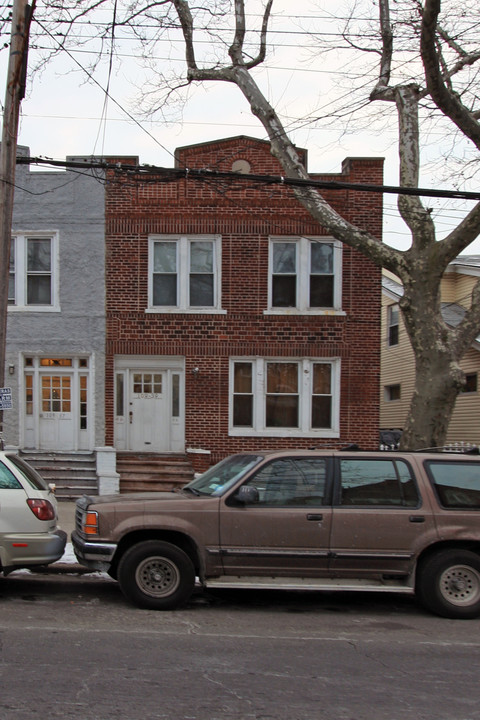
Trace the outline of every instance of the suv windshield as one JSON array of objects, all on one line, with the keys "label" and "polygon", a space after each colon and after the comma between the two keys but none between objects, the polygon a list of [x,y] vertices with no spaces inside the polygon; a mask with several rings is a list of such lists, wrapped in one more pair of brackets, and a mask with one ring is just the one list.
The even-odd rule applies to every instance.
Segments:
[{"label": "suv windshield", "polygon": [[264,456],[244,455],[235,455],[226,458],[208,470],[183,488],[185,490],[189,490],[196,494],[220,496],[226,491],[262,460]]}]

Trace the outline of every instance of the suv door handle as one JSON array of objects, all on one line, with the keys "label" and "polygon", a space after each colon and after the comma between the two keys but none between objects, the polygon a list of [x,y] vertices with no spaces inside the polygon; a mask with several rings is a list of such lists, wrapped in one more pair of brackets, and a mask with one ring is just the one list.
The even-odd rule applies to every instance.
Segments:
[{"label": "suv door handle", "polygon": [[412,515],[409,517],[409,521],[413,523],[421,523],[425,522],[425,517],[423,516],[416,516]]},{"label": "suv door handle", "polygon": [[322,521],[323,519],[323,515],[321,514],[307,514],[307,516],[306,516],[308,521]]}]

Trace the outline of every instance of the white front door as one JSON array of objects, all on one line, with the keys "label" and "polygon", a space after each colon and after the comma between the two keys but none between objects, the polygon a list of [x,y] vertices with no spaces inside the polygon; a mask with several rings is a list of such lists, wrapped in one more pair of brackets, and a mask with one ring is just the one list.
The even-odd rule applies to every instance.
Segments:
[{"label": "white front door", "polygon": [[42,374],[40,376],[40,400],[39,429],[40,449],[70,450],[75,447],[74,438],[75,431],[72,408],[72,398],[73,374]]},{"label": "white front door", "polygon": [[93,404],[91,394],[91,359],[87,357],[58,357],[24,356],[23,361],[24,369],[22,395],[22,413],[23,417],[21,443],[23,448],[57,451],[89,450],[93,448]]},{"label": "white front door", "polygon": [[184,376],[183,359],[175,358],[118,356],[115,361],[115,447],[120,450],[126,450],[134,452],[184,452]]},{"label": "white front door", "polygon": [[169,433],[169,410],[167,380],[167,372],[142,372],[130,373],[130,394],[128,415],[129,429],[129,449],[133,451],[168,451],[170,442]]}]

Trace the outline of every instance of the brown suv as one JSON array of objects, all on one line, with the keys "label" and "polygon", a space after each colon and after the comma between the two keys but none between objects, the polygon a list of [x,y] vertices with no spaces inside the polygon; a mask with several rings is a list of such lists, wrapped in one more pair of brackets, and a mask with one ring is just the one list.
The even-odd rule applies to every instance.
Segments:
[{"label": "brown suv", "polygon": [[388,452],[292,451],[244,453],[228,457],[189,484],[174,492],[79,498],[76,504],[76,531],[71,535],[77,559],[89,568],[105,570],[118,581],[125,596],[140,607],[163,610],[177,608],[190,597],[197,578],[204,587],[331,590],[415,593],[424,605],[437,614],[454,618],[472,618],[480,615],[480,458],[466,455]]}]

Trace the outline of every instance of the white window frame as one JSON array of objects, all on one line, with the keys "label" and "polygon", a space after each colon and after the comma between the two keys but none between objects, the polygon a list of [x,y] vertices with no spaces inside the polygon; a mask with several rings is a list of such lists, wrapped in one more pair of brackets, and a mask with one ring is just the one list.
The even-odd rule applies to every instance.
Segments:
[{"label": "white window frame", "polygon": [[[16,232],[12,234],[12,241],[15,245],[15,303],[8,305],[8,312],[60,312],[59,299],[59,235],[57,231],[33,232]],[[27,256],[28,240],[36,240],[34,239],[51,240],[51,268],[50,272],[51,282],[51,304],[27,304]]]},{"label": "white window frame", "polygon": [[[263,358],[248,356],[250,357],[231,357],[229,363],[229,436],[296,437],[317,438],[336,438],[340,436],[340,392],[341,360],[337,358]],[[268,362],[285,363],[297,363],[299,367],[299,428],[278,428],[266,427],[266,366]],[[313,371],[313,365],[322,363],[330,365],[332,373],[331,380],[331,394],[332,400],[331,415],[331,428],[312,429],[311,422]],[[234,379],[234,366],[236,362],[252,363],[253,427],[235,427],[233,423]]]},{"label": "white window frame", "polygon": [[[396,347],[399,345],[400,335],[400,308],[398,303],[394,303],[387,306],[387,343],[388,347]],[[392,329],[396,327],[397,328],[396,335],[396,341],[392,343],[391,339]],[[393,316],[394,312],[396,315],[396,322],[393,321]]]},{"label": "white window frame", "polygon": [[[148,258],[148,306],[145,312],[152,313],[173,314],[177,313],[200,314],[213,314],[226,313],[221,308],[221,235],[153,235],[149,237]],[[213,278],[214,282],[213,295],[213,306],[189,306],[189,297],[190,253],[191,242],[208,241],[213,243],[214,254],[213,267]],[[161,306],[153,304],[154,248],[156,242],[175,242],[177,246],[177,306]]]},{"label": "white window frame", "polygon": [[[290,315],[294,314],[323,315],[343,315],[347,314],[342,310],[342,267],[343,247],[341,242],[330,237],[296,236],[270,236],[269,241],[268,306],[268,310],[264,311],[264,315]],[[296,285],[297,289],[296,307],[279,308],[272,305],[273,247],[275,243],[289,243],[296,243],[297,247],[296,257],[297,263],[296,273],[297,279]],[[312,243],[320,243],[333,245],[333,275],[334,279],[333,306],[324,308],[309,308],[311,258],[310,247]]]}]

